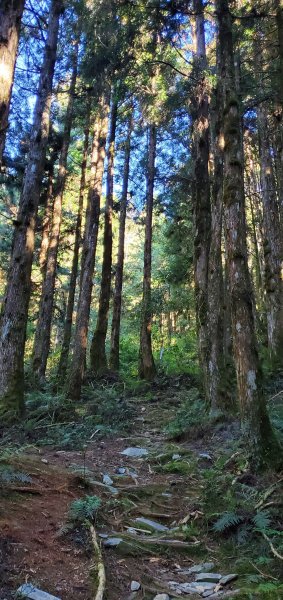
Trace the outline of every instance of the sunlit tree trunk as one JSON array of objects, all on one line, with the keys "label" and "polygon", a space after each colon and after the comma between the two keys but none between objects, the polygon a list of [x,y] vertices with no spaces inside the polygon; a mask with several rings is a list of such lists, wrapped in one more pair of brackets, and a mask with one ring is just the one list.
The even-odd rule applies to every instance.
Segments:
[{"label": "sunlit tree trunk", "polygon": [[[192,101],[194,170],[194,207],[195,229],[194,252],[194,269],[197,329],[200,364],[203,376],[204,388],[208,402],[210,402],[209,393],[209,375],[208,370],[209,356],[208,319],[208,269],[211,229],[210,184],[209,169],[209,96],[204,71],[207,66],[205,40],[203,5],[202,0],[194,0],[193,5],[195,16],[195,54],[194,59],[195,71],[198,75],[198,82],[194,88]],[[211,369],[211,374],[216,371]]]},{"label": "sunlit tree trunk", "polygon": [[156,126],[152,123],[149,127],[148,159],[147,164],[146,197],[146,212],[145,233],[144,256],[143,289],[142,308],[140,338],[139,359],[139,373],[140,377],[149,380],[153,379],[156,373],[156,369],[152,352],[151,329],[152,318],[151,295],[151,276],[152,254],[152,220],[153,210],[154,188],[155,168],[156,146]]},{"label": "sunlit tree trunk", "polygon": [[101,114],[97,120],[96,127],[93,138],[87,212],[84,239],[81,262],[82,266],[82,271],[80,283],[80,289],[73,349],[73,353],[67,390],[68,397],[74,400],[79,400],[84,375],[91,301],[91,297],[93,285],[93,278],[99,221],[104,166],[107,132],[109,107],[108,102],[104,100],[101,107]]},{"label": "sunlit tree trunk", "polygon": [[84,195],[86,184],[86,172],[89,141],[89,115],[88,113],[84,136],[84,143],[81,167],[81,173],[79,199],[75,233],[74,249],[69,286],[69,290],[64,327],[63,339],[58,370],[58,380],[61,384],[65,382],[72,331],[73,315],[75,298],[76,284],[78,271],[79,251],[81,239],[81,229],[83,210]]},{"label": "sunlit tree trunk", "polygon": [[32,367],[39,380],[44,379],[46,370],[48,356],[50,348],[51,329],[53,309],[58,250],[62,217],[62,203],[67,174],[67,162],[73,116],[74,97],[77,75],[78,43],[76,43],[73,60],[73,67],[68,100],[63,137],[62,148],[59,161],[58,177],[55,186],[52,222],[48,249],[46,261],[46,268],[45,277],[43,282],[40,302],[39,313],[35,335],[33,351]]},{"label": "sunlit tree trunk", "polygon": [[263,228],[264,232],[263,247],[265,263],[265,286],[267,306],[267,322],[268,342],[271,358],[277,364],[283,364],[283,319],[281,269],[283,241],[281,237],[280,226],[280,221],[271,153],[266,112],[262,105],[257,111],[259,141],[261,190],[263,206]]},{"label": "sunlit tree trunk", "polygon": [[224,189],[223,193],[225,233],[227,252],[227,266],[231,299],[231,306],[233,349],[237,376],[238,396],[243,431],[251,461],[256,469],[271,459],[277,462],[279,451],[279,447],[272,431],[266,407],[262,383],[262,378],[257,349],[253,309],[252,287],[248,270],[246,236],[244,185],[244,174],[239,101],[236,93],[231,14],[230,15],[228,0],[216,0],[216,7],[218,22],[218,40],[220,55],[220,71],[218,75],[223,94],[223,111],[224,173]]},{"label": "sunlit tree trunk", "polygon": [[92,340],[90,351],[90,367],[93,372],[97,374],[103,373],[107,368],[107,362],[105,345],[108,325],[108,317],[111,288],[112,260],[112,224],[113,202],[113,189],[114,167],[115,145],[115,140],[117,120],[117,100],[113,98],[111,110],[109,138],[108,144],[107,159],[106,196],[104,224],[103,251],[103,257],[99,306],[96,327]]},{"label": "sunlit tree trunk", "polygon": [[6,133],[8,125],[8,120],[16,59],[18,47],[20,27],[25,0],[1,0],[0,9],[0,168],[5,144]]},{"label": "sunlit tree trunk", "polygon": [[54,196],[53,198],[54,184],[54,162],[52,158],[51,159],[48,168],[46,196],[43,219],[42,220],[42,234],[38,260],[41,272],[44,278],[46,267],[46,263],[49,241],[50,229],[52,221],[53,206]]},{"label": "sunlit tree trunk", "polygon": [[133,122],[132,107],[129,117],[128,124],[127,137],[125,143],[124,165],[122,190],[120,206],[119,233],[118,251],[115,280],[115,287],[113,303],[113,312],[111,333],[110,366],[113,370],[119,371],[119,357],[120,335],[121,310],[122,300],[123,275],[124,263],[125,228],[126,222],[128,188],[130,165],[131,137]]},{"label": "sunlit tree trunk", "polygon": [[62,11],[62,0],[53,0],[51,4],[48,30],[45,53],[38,90],[27,168],[25,173],[18,214],[15,224],[11,261],[6,290],[2,309],[0,329],[0,403],[16,413],[23,409],[24,403],[24,352],[29,301],[31,288],[31,270],[33,257],[35,228],[40,192],[40,187],[44,169],[45,157],[49,131],[52,84],[57,47],[59,23],[59,18]]}]

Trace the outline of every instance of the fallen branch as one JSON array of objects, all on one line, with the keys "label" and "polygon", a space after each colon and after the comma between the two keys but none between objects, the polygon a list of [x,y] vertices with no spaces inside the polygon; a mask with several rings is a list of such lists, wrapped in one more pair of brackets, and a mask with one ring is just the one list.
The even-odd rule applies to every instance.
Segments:
[{"label": "fallen branch", "polygon": [[97,589],[93,600],[103,600],[106,584],[106,578],[105,569],[104,565],[100,546],[98,542],[96,532],[94,527],[90,524],[90,529],[93,547],[95,553],[96,563],[94,566],[95,571],[96,569]]},{"label": "fallen branch", "polygon": [[270,539],[265,532],[261,531],[263,532],[261,532],[263,536],[268,543],[272,552],[274,555],[274,556],[283,561],[283,556],[278,553]]}]

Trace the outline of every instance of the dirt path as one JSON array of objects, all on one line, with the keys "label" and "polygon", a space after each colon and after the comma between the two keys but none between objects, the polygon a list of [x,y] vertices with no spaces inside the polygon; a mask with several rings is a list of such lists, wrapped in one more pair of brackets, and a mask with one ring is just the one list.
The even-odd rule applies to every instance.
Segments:
[{"label": "dirt path", "polygon": [[[33,494],[24,492],[9,492],[1,504],[0,522],[1,530],[2,575],[1,600],[10,600],[18,586],[27,581],[63,600],[90,600],[92,596],[91,568],[92,558],[88,536],[79,527],[66,536],[58,535],[66,519],[68,507],[74,498],[97,494],[102,502],[95,525],[102,544],[107,580],[105,600],[152,599],[159,593],[170,593],[170,598],[183,596],[169,582],[189,585],[196,577],[187,570],[196,564],[209,561],[215,564],[214,570],[227,575],[227,566],[219,565],[219,547],[205,532],[199,535],[198,520],[203,517],[201,499],[203,485],[201,469],[208,469],[213,462],[215,439],[200,440],[194,443],[172,444],[164,437],[163,426],[175,412],[174,406],[140,402],[130,436],[97,440],[95,436],[83,451],[38,450],[14,462],[19,470],[25,470],[32,478]],[[127,456],[121,452],[130,447],[145,449],[143,457]],[[219,597],[233,597],[234,581],[220,591]],[[130,592],[133,580],[142,586],[138,591]],[[185,598],[200,599],[201,595],[192,593]],[[222,434],[218,432],[218,445]]]}]

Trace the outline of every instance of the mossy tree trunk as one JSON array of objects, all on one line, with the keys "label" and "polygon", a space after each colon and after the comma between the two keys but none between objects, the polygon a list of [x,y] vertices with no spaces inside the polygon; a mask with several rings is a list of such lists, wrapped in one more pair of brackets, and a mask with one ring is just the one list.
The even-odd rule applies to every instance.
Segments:
[{"label": "mossy tree trunk", "polygon": [[[207,66],[203,6],[202,0],[194,0],[193,5],[195,16],[195,28],[194,37],[195,41],[194,56],[194,70],[197,83],[194,88],[192,98],[193,140],[194,171],[193,202],[195,232],[194,247],[194,270],[196,314],[199,356],[200,365],[203,375],[204,389],[208,403],[210,403],[208,366],[209,360],[208,315],[208,268],[211,232],[210,178],[209,173],[209,97],[207,80],[205,74]],[[215,374],[215,368],[211,373]]]},{"label": "mossy tree trunk", "polygon": [[156,148],[156,126],[152,123],[149,127],[148,159],[147,166],[146,195],[146,212],[145,233],[144,256],[143,288],[142,309],[140,337],[139,360],[139,373],[140,377],[149,381],[153,379],[156,373],[156,369],[153,356],[151,334],[152,311],[151,300],[151,276],[152,254],[152,221],[154,193],[155,166]]},{"label": "mossy tree trunk", "polygon": [[2,308],[0,328],[0,404],[16,413],[22,412],[24,405],[24,353],[29,300],[31,289],[31,272],[34,248],[34,242],[36,219],[40,194],[41,182],[44,170],[45,158],[49,132],[52,85],[57,48],[59,21],[63,8],[61,0],[53,0],[51,4],[45,52],[38,89],[30,147],[27,165],[25,173],[13,240],[11,260],[6,291]]},{"label": "mossy tree trunk", "polygon": [[107,370],[107,360],[105,347],[108,324],[108,317],[111,289],[112,261],[112,224],[113,202],[113,189],[114,167],[115,145],[115,140],[117,120],[117,99],[113,96],[110,119],[110,125],[107,156],[106,200],[105,208],[104,225],[103,250],[103,257],[99,306],[96,327],[93,336],[90,351],[90,368],[96,374],[101,374]]},{"label": "mossy tree trunk", "polygon": [[64,327],[63,339],[60,357],[58,369],[58,380],[62,385],[65,381],[67,370],[69,353],[72,333],[72,328],[74,307],[79,257],[79,252],[81,241],[81,232],[83,209],[84,195],[86,184],[86,174],[89,140],[89,130],[90,126],[89,121],[90,116],[88,111],[86,127],[84,133],[84,143],[81,167],[81,173],[79,197],[78,209],[75,232],[74,248],[71,272],[69,286],[69,291],[66,312]]},{"label": "mossy tree trunk", "polygon": [[21,21],[25,2],[25,0],[1,0],[0,9],[0,168],[1,166],[5,142],[6,133],[8,126],[8,120],[15,68],[18,46]]},{"label": "mossy tree trunk", "polygon": [[85,370],[87,345],[91,299],[93,284],[93,274],[94,270],[100,211],[100,202],[102,190],[107,132],[108,121],[109,103],[104,97],[100,105],[100,113],[97,119],[92,145],[90,176],[85,230],[81,261],[82,270],[80,281],[80,288],[73,348],[73,352],[67,389],[67,395],[71,400],[79,400]]},{"label": "mossy tree trunk", "polygon": [[53,309],[57,262],[62,216],[62,205],[67,173],[67,161],[70,142],[73,117],[74,99],[77,75],[78,47],[78,42],[76,42],[74,51],[72,72],[63,136],[63,141],[60,156],[57,181],[55,185],[52,222],[46,262],[45,276],[42,287],[38,318],[34,341],[32,364],[33,371],[37,377],[39,381],[44,380],[46,371],[48,355],[49,355]]},{"label": "mossy tree trunk", "polygon": [[122,191],[120,205],[119,232],[118,251],[115,280],[115,287],[113,303],[113,312],[111,332],[110,363],[110,367],[117,372],[119,369],[119,360],[121,309],[122,305],[122,297],[123,277],[125,245],[125,232],[127,208],[128,189],[130,166],[131,140],[131,136],[133,125],[133,110],[131,106],[128,122],[127,135],[125,143],[124,165]]},{"label": "mossy tree trunk", "polygon": [[268,415],[264,396],[261,371],[258,354],[254,320],[252,287],[248,269],[246,235],[243,156],[242,145],[240,107],[236,91],[232,29],[232,22],[228,0],[217,0],[216,7],[218,22],[218,42],[220,54],[220,70],[217,75],[222,86],[223,102],[223,116],[222,120],[224,153],[224,184],[223,195],[225,232],[227,256],[227,267],[231,300],[233,350],[236,370],[239,405],[243,432],[251,462],[256,470],[271,461],[281,460],[279,445],[273,433]]}]

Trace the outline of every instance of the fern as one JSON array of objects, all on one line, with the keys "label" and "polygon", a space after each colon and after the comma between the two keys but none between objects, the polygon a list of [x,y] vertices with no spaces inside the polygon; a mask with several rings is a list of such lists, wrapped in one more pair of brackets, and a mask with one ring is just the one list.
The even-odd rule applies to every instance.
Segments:
[{"label": "fern", "polygon": [[234,512],[227,512],[222,514],[218,520],[214,523],[213,528],[216,532],[221,533],[234,527],[239,525],[244,520],[242,516]]},{"label": "fern", "polygon": [[27,474],[23,472],[17,471],[16,471],[11,467],[7,465],[1,465],[0,468],[0,485],[2,484],[3,485],[16,482],[25,483],[30,483],[32,482],[32,478]]},{"label": "fern", "polygon": [[270,514],[266,511],[260,511],[256,513],[252,519],[253,523],[254,524],[256,529],[260,531],[264,531],[269,528],[271,522],[271,518]]},{"label": "fern", "polygon": [[68,522],[82,523],[87,520],[93,520],[94,516],[101,505],[101,500],[96,496],[87,496],[84,498],[73,501],[70,507],[68,515]]}]

